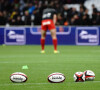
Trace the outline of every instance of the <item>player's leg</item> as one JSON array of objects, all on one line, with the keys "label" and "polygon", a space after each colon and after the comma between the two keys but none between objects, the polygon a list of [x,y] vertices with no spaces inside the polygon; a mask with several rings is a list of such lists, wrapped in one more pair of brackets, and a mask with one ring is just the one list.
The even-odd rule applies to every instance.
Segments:
[{"label": "player's leg", "polygon": [[45,53],[44,49],[45,47],[45,43],[46,31],[45,30],[41,30],[41,49],[42,49],[41,53]]},{"label": "player's leg", "polygon": [[57,38],[56,33],[56,29],[52,29],[50,30],[53,43],[54,47],[54,53],[59,53],[59,51],[57,51]]}]

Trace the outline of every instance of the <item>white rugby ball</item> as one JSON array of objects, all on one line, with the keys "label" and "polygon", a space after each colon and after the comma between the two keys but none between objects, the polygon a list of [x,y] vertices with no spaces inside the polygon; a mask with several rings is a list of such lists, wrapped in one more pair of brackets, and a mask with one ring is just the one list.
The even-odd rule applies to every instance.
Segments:
[{"label": "white rugby ball", "polygon": [[19,83],[26,82],[28,78],[27,75],[23,74],[25,73],[20,72],[16,72],[12,74],[11,73],[10,79],[12,82]]},{"label": "white rugby ball", "polygon": [[57,73],[53,73],[48,76],[48,81],[52,83],[60,83],[65,81],[65,77],[64,74],[56,72]]},{"label": "white rugby ball", "polygon": [[95,73],[94,72],[90,70],[86,70],[85,72],[84,70],[85,78],[87,81],[90,81],[95,79]]}]

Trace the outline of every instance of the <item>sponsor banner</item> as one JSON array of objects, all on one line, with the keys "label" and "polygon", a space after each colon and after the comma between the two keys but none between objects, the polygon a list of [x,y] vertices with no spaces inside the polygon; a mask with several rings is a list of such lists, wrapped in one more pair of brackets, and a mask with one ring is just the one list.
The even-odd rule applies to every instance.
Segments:
[{"label": "sponsor banner", "polygon": [[25,45],[26,41],[26,33],[24,32],[26,32],[24,28],[21,28],[14,27],[10,28],[5,28],[4,37],[4,43],[7,45]]},{"label": "sponsor banner", "polygon": [[80,27],[76,28],[76,45],[99,45],[99,29],[96,27]]},{"label": "sponsor banner", "polygon": [[[100,45],[100,27],[76,27],[74,26],[75,27],[68,26],[70,27],[62,26],[58,26],[56,27],[57,31],[58,45]],[[39,26],[36,26],[32,27],[0,27],[0,42],[1,46],[2,44],[11,45],[40,45],[41,31],[41,27]],[[52,38],[51,38],[49,30],[47,32],[45,44],[48,45],[52,45]]]}]

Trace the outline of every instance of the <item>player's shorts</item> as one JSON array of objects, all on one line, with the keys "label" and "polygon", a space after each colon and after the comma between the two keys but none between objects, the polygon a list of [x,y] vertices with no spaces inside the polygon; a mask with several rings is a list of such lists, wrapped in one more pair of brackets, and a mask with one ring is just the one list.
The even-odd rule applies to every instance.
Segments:
[{"label": "player's shorts", "polygon": [[55,25],[53,21],[54,20],[49,19],[45,19],[47,20],[42,20],[41,29],[47,31],[45,30],[49,30],[56,29]]}]

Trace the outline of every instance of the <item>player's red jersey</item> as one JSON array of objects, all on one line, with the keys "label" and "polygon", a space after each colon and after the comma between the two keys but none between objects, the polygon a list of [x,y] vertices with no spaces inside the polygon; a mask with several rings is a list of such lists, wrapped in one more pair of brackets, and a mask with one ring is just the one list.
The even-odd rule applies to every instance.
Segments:
[{"label": "player's red jersey", "polygon": [[53,21],[53,15],[57,13],[56,12],[55,9],[48,8],[43,11],[42,20],[41,29],[44,30],[48,30],[55,29],[55,25]]}]

